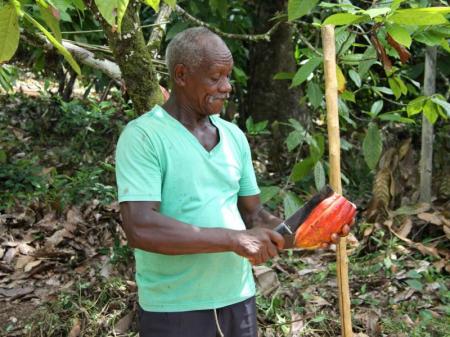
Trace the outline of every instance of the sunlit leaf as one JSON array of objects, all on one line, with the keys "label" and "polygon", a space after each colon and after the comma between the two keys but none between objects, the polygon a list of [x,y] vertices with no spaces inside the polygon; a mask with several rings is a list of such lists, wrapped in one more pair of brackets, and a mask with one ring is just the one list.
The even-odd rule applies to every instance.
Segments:
[{"label": "sunlit leaf", "polygon": [[144,3],[151,7],[155,12],[159,12],[159,10],[160,0],[144,0]]},{"label": "sunlit leaf", "polygon": [[[450,12],[450,8],[446,8],[447,11],[441,11],[435,10],[439,7],[432,8],[426,8],[404,9],[399,9],[392,15],[387,19],[391,22],[402,25],[408,25],[417,26],[426,25],[424,26],[447,24],[448,22],[443,14]],[[433,9],[435,11],[425,11]]]},{"label": "sunlit leaf", "polygon": [[17,49],[19,42],[19,36],[20,36],[17,13],[15,7],[11,4],[7,4],[0,8],[0,63],[6,61],[10,60],[15,53]]},{"label": "sunlit leaf", "polygon": [[397,24],[392,24],[387,27],[387,30],[394,40],[403,45],[409,48],[412,42],[412,39],[409,32],[403,27]]},{"label": "sunlit leaf", "polygon": [[336,66],[336,72],[338,88],[338,92],[341,93],[345,91],[346,87],[346,79],[340,67],[338,66]]},{"label": "sunlit leaf", "polygon": [[342,25],[347,25],[352,24],[359,23],[367,19],[369,17],[348,13],[338,13],[328,17],[323,23],[323,25],[330,24],[337,25],[335,26]]},{"label": "sunlit leaf", "polygon": [[439,113],[434,102],[431,100],[427,100],[424,106],[423,107],[423,113],[430,123],[433,124],[435,123],[439,115]]},{"label": "sunlit leaf", "polygon": [[130,0],[94,0],[103,18],[115,29],[121,32],[121,26],[122,20],[125,14],[129,1]]},{"label": "sunlit leaf", "polygon": [[420,96],[413,100],[408,103],[407,108],[407,113],[409,117],[410,117],[421,112],[426,101],[427,97],[423,96]]}]

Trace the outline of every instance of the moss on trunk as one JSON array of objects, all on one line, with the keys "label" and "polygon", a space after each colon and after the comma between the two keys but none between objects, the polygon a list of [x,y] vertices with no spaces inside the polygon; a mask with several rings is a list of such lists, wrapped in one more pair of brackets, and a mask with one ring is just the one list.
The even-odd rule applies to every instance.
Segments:
[{"label": "moss on trunk", "polygon": [[139,12],[139,3],[135,0],[130,0],[128,7],[122,22],[121,34],[113,30],[111,26],[100,17],[93,1],[89,4],[100,21],[105,32],[111,49],[115,59],[120,68],[127,91],[133,103],[134,109],[138,114],[142,114],[151,109],[154,105],[163,103],[163,97],[160,90],[156,72],[152,63],[151,55],[147,47],[140,27]]}]

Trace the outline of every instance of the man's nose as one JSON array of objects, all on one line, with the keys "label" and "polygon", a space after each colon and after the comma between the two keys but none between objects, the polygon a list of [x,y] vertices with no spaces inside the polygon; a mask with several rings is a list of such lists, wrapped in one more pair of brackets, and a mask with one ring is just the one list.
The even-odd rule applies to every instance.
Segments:
[{"label": "man's nose", "polygon": [[221,81],[221,85],[219,86],[219,90],[222,92],[226,93],[230,93],[232,90],[232,86],[228,77],[225,77],[223,81]]}]

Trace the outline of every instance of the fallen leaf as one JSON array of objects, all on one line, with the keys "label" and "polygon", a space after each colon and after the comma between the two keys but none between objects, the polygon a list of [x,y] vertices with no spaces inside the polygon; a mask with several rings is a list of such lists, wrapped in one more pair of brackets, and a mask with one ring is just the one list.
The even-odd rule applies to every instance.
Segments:
[{"label": "fallen leaf", "polygon": [[17,248],[18,248],[20,253],[23,255],[29,255],[34,252],[35,249],[31,246],[25,243],[20,243]]},{"label": "fallen leaf", "polygon": [[302,332],[305,326],[303,319],[303,315],[293,312],[291,318],[292,323],[291,327],[290,336],[294,337],[298,337],[302,336]]},{"label": "fallen leaf", "polygon": [[13,298],[15,299],[21,297],[30,293],[34,291],[34,288],[32,287],[17,287],[10,289],[0,288],[0,295],[5,296],[3,297]]},{"label": "fallen leaf", "polygon": [[427,222],[437,225],[442,225],[442,221],[440,217],[434,213],[421,213],[417,215],[418,218]]},{"label": "fallen leaf", "polygon": [[68,335],[68,337],[76,337],[80,336],[81,330],[81,325],[79,320],[77,319],[75,319],[71,329]]},{"label": "fallen leaf", "polygon": [[36,260],[34,261],[33,261],[29,263],[24,267],[24,271],[27,272],[31,271],[33,268],[41,264],[42,262],[42,260]]},{"label": "fallen leaf", "polygon": [[5,249],[0,247],[0,259],[2,259],[4,255],[5,251]]},{"label": "fallen leaf", "polygon": [[34,257],[30,256],[19,256],[16,262],[15,267],[16,271],[17,269],[21,269],[29,263],[34,260]]},{"label": "fallen leaf", "polygon": [[280,282],[279,281],[276,273],[270,268],[266,266],[254,266],[253,269],[257,285],[260,292],[264,297],[268,295],[280,286]]},{"label": "fallen leaf", "polygon": [[12,261],[16,255],[17,251],[17,249],[15,248],[9,248],[6,252],[4,256],[3,261],[7,263],[7,264],[11,264]]},{"label": "fallen leaf", "polygon": [[114,328],[114,332],[118,334],[124,334],[129,331],[130,327],[134,317],[134,313],[132,312],[129,313],[121,318],[115,325]]},{"label": "fallen leaf", "polygon": [[407,237],[410,232],[412,228],[412,221],[408,216],[403,222],[400,227],[398,234],[403,237],[407,238]]}]

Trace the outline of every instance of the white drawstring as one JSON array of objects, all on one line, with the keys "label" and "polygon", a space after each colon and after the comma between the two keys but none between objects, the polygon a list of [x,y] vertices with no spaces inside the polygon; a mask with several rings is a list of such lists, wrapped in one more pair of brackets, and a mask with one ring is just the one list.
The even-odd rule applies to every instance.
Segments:
[{"label": "white drawstring", "polygon": [[219,333],[220,337],[224,337],[224,335],[220,327],[220,326],[217,313],[216,309],[213,309],[215,318],[216,325]]}]

